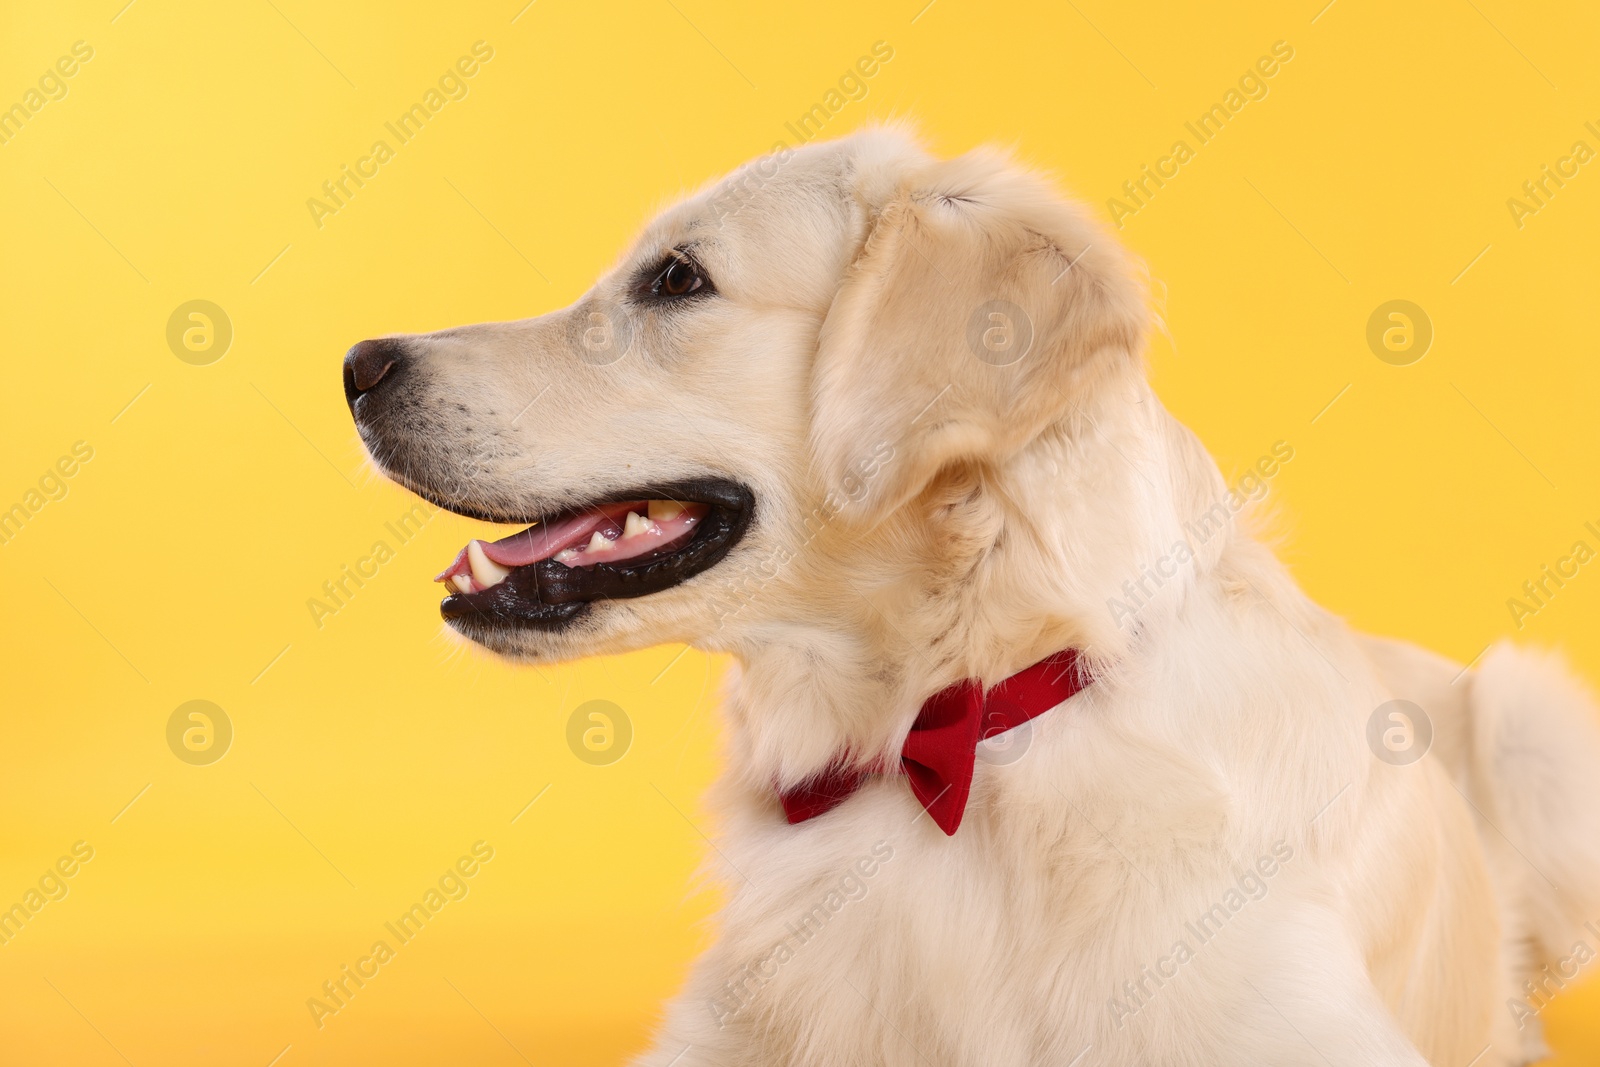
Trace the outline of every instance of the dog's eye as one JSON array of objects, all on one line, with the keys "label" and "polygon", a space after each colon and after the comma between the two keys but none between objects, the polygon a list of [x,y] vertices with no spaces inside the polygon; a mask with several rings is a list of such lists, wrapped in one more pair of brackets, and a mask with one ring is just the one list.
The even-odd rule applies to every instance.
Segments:
[{"label": "dog's eye", "polygon": [[650,286],[651,293],[670,298],[684,297],[710,287],[710,281],[696,262],[681,252],[674,252],[663,264]]}]

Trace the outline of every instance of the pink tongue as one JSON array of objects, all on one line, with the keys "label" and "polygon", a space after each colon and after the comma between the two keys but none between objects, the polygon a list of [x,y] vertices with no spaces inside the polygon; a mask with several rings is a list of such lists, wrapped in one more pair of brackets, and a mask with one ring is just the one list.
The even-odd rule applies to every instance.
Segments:
[{"label": "pink tongue", "polygon": [[[646,500],[603,505],[553,524],[541,524],[497,541],[482,543],[484,554],[492,561],[506,567],[523,566],[549,558],[562,550],[587,541],[598,528],[615,536],[621,531],[620,522],[630,510],[642,512],[648,507]],[[469,573],[467,549],[463,548],[450,566],[434,580],[445,581],[458,574]]]},{"label": "pink tongue", "polygon": [[484,553],[491,560],[505,567],[522,566],[548,558],[562,550],[589,539],[595,530],[602,529],[615,534],[620,532],[620,522],[630,510],[644,512],[648,502],[637,501],[605,505],[552,525],[542,524],[500,540],[483,544]]}]

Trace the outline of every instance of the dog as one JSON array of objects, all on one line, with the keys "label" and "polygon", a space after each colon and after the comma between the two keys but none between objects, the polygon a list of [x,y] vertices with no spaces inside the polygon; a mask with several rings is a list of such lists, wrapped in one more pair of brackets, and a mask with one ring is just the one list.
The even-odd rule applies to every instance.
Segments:
[{"label": "dog", "polygon": [[501,655],[540,664],[682,641],[737,661],[725,706],[727,766],[709,801],[718,818],[715,872],[727,889],[715,944],[699,960],[639,1065],[1090,1067],[1104,1065],[1516,1065],[1544,1055],[1537,1014],[1600,948],[1600,739],[1590,698],[1552,655],[1496,646],[1472,670],[1407,644],[1360,636],[1310,601],[1237,513],[1240,491],[1154,396],[1141,361],[1152,316],[1140,270],[1106,230],[1039,175],[990,150],[937,160],[904,128],[881,127],[765,156],[659,215],[618,265],[573,306],[532,319],[361,341],[345,356],[344,387],[361,440],[381,472],[443,509],[528,530],[466,547],[441,576],[448,627]]}]

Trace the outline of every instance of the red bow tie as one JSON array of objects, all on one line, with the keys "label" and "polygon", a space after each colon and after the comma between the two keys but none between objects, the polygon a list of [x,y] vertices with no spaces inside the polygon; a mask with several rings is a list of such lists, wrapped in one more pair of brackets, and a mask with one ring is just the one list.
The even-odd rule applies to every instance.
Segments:
[{"label": "red bow tie", "polygon": [[[1078,667],[1078,651],[1067,648],[1003,680],[986,692],[978,681],[967,678],[940,691],[926,700],[903,746],[898,771],[909,778],[913,793],[946,835],[953,835],[961,823],[971,786],[978,742],[1012,729],[1059,705],[1089,684]],[[840,763],[779,796],[788,820],[792,825],[828,812],[852,795],[870,774],[884,770]]]}]

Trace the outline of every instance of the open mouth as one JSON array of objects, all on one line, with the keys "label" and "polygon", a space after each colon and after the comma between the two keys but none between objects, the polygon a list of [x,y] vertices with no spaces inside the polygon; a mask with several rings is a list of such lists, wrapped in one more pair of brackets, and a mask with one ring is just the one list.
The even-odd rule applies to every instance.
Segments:
[{"label": "open mouth", "polygon": [[516,534],[493,542],[474,540],[461,550],[452,564],[435,578],[448,588],[440,610],[445,620],[465,625],[475,622],[553,628],[573,622],[597,600],[633,598],[659,592],[681,583],[717,564],[745,532],[753,509],[753,494],[742,485],[721,479],[706,479],[643,490],[555,514]]}]

